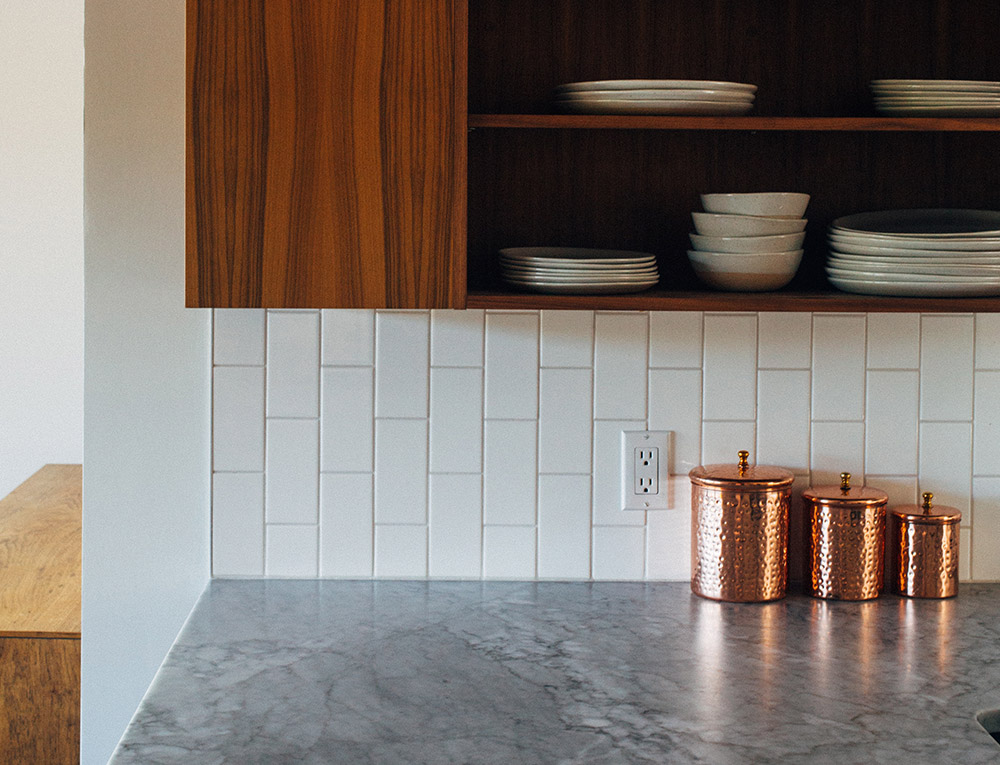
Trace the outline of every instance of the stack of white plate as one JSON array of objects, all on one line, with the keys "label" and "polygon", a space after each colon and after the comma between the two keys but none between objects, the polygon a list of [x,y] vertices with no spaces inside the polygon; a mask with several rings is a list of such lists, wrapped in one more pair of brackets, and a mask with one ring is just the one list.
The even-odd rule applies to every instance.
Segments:
[{"label": "stack of white plate", "polygon": [[743,115],[753,108],[757,85],[719,81],[691,80],[607,80],[564,84],[555,89],[555,102],[560,108],[571,112],[595,114],[691,115]]},{"label": "stack of white plate", "polygon": [[957,80],[881,79],[870,82],[877,111],[884,114],[902,116],[991,116],[1000,115],[1000,82]]},{"label": "stack of white plate", "polygon": [[649,253],[628,251],[553,247],[522,247],[500,249],[500,262],[502,277],[508,283],[527,290],[546,293],[585,294],[604,294],[638,292],[654,286],[659,280],[655,256]]},{"label": "stack of white plate", "polygon": [[830,253],[826,270],[831,283],[843,291],[877,295],[946,297],[951,296],[1000,296],[1000,212],[956,209],[917,209],[854,214],[835,220],[829,230]]}]

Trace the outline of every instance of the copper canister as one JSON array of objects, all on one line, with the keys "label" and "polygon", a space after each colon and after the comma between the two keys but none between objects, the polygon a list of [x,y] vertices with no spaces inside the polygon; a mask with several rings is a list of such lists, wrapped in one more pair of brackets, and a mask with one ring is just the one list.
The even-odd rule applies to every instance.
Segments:
[{"label": "copper canister", "polygon": [[896,554],[893,576],[893,590],[896,594],[918,598],[948,598],[958,594],[959,543],[961,512],[953,507],[932,505],[933,494],[925,492],[922,506],[906,505],[893,508],[891,512],[892,523],[891,538]]},{"label": "copper canister", "polygon": [[738,464],[719,464],[697,467],[689,473],[692,484],[692,565],[691,586],[694,593],[705,598],[734,602],[755,602],[779,599],[786,595],[787,585],[788,516],[793,474],[778,467],[748,465],[748,451],[740,451]]},{"label": "copper canister", "polygon": [[822,598],[846,600],[866,600],[878,597],[884,585],[884,555],[887,494],[879,489],[850,486],[851,473],[841,473],[841,486],[810,487],[802,493],[806,519],[808,578],[805,586],[809,595]]}]

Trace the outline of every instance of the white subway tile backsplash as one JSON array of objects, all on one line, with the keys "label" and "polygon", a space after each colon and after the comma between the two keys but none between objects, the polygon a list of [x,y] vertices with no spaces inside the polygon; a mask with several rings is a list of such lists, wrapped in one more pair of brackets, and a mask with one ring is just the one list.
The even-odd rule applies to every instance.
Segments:
[{"label": "white subway tile backsplash", "polygon": [[484,312],[480,310],[432,310],[431,315],[431,366],[475,367],[483,365],[484,323]]},{"label": "white subway tile backsplash", "polygon": [[375,521],[379,524],[425,524],[427,517],[427,482],[428,478],[427,439],[427,420],[377,419],[375,425]]},{"label": "white subway tile backsplash", "polygon": [[285,313],[273,313],[268,314],[267,331],[267,417],[317,417],[319,404],[319,312]]},{"label": "white subway tile backsplash", "polygon": [[670,488],[673,509],[647,513],[646,537],[646,578],[653,580],[674,581],[689,581],[691,571],[690,559],[691,531],[691,484],[686,474],[672,479]]},{"label": "white subway tile backsplash", "polygon": [[763,464],[780,465],[798,474],[807,472],[809,467],[810,423],[809,390],[809,372],[797,370],[761,370],[758,377],[757,434],[757,460]]},{"label": "white subway tile backsplash", "polygon": [[974,321],[975,331],[975,369],[983,369],[1000,370],[1000,313],[992,313],[990,314],[977,314]]},{"label": "white subway tile backsplash", "polygon": [[967,517],[970,507],[972,460],[972,427],[970,423],[949,423],[923,422],[920,427],[919,484],[920,492],[933,492],[935,504],[957,507]]},{"label": "white subway tile backsplash", "polygon": [[649,368],[678,368],[701,369],[703,352],[703,316],[702,312],[683,311],[679,312],[650,312],[649,317]]},{"label": "white subway tile backsplash", "polygon": [[[864,484],[883,491],[888,495],[888,508],[904,505],[918,504],[918,485],[916,475],[902,476],[889,476],[869,474],[865,476]],[[856,481],[852,482],[857,485]]]},{"label": "white subway tile backsplash", "polygon": [[1000,514],[1000,478],[974,478],[973,482],[972,519],[974,532],[971,545],[972,578],[979,581],[1000,581]]},{"label": "white subway tile backsplash", "polygon": [[919,376],[917,371],[884,371],[874,370],[867,373],[866,425],[866,472],[878,474],[916,474],[918,448]]},{"label": "white subway tile backsplash", "polygon": [[595,320],[594,388],[594,419],[646,419],[646,387],[648,336],[648,315],[643,313],[596,313]]},{"label": "white subway tile backsplash", "polygon": [[319,576],[324,577],[368,578],[373,573],[373,540],[374,528],[373,505],[373,477],[371,473],[336,474],[324,474],[320,476],[320,511]]},{"label": "white subway tile backsplash", "polygon": [[375,416],[381,418],[428,417],[429,337],[429,318],[427,312],[380,312],[376,313],[376,364],[375,387]]},{"label": "white subway tile backsplash", "polygon": [[378,524],[375,530],[375,576],[385,578],[424,578],[428,576],[427,535],[427,527],[423,525],[390,525]]},{"label": "white subway tile backsplash", "polygon": [[375,311],[362,310],[321,310],[322,332],[322,365],[362,366],[374,364],[374,333]]},{"label": "white subway tile backsplash", "polygon": [[483,528],[484,546],[483,576],[488,579],[534,579],[536,575],[536,556],[537,532],[535,526],[505,526],[487,525]]},{"label": "white subway tile backsplash", "polygon": [[318,420],[293,420],[267,419],[267,453],[265,505],[267,524],[316,524],[318,520],[318,497],[319,453]]},{"label": "white subway tile backsplash", "polygon": [[702,425],[702,464],[738,464],[738,451],[745,450],[750,452],[750,464],[758,463],[754,448],[756,441],[756,423],[752,421],[705,421]]},{"label": "white subway tile backsplash", "polygon": [[212,575],[216,577],[235,576],[261,576],[264,572],[264,479],[262,473],[216,473],[213,480],[212,493]]},{"label": "white subway tile backsplash", "polygon": [[867,332],[867,365],[869,369],[918,369],[920,362],[920,315],[915,313],[874,313],[868,315]]},{"label": "white subway tile backsplash", "polygon": [[479,368],[454,368],[440,367],[431,369],[430,450],[430,472],[451,472],[478,473],[482,472],[483,384],[483,370]]},{"label": "white subway tile backsplash", "polygon": [[850,472],[855,483],[861,483],[864,475],[864,424],[851,422],[814,422],[812,426],[811,469],[811,481],[814,486],[840,485],[840,472]]},{"label": "white subway tile backsplash", "polygon": [[266,532],[266,575],[274,577],[297,578],[314,578],[318,575],[317,556],[317,527],[313,525],[286,525],[269,523]]},{"label": "white subway tile backsplash", "polygon": [[590,508],[591,502],[589,477],[572,475],[540,475],[539,480],[538,542],[538,576],[543,579],[583,579],[590,577],[590,539],[591,531]]},{"label": "white subway tile backsplash", "polygon": [[592,373],[590,369],[578,369],[542,368],[540,372],[539,413],[539,455],[538,472],[543,473],[591,473],[592,389]]},{"label": "white subway tile backsplash", "polygon": [[971,557],[972,537],[972,529],[965,527],[961,527],[960,532],[959,555],[959,568],[958,575],[960,581],[969,581],[972,577]]},{"label": "white subway tile backsplash", "polygon": [[482,563],[482,483],[480,475],[430,475],[429,576],[439,577],[475,579],[481,577]]},{"label": "white subway tile backsplash", "polygon": [[538,410],[538,378],[539,322],[538,314],[502,313],[489,312],[486,316],[485,327],[485,417],[490,418],[507,418],[536,419]]},{"label": "white subway tile backsplash", "polygon": [[765,312],[758,315],[758,364],[761,369],[809,369],[811,365],[812,327],[812,315],[808,313]]},{"label": "white subway tile backsplash", "polygon": [[755,315],[709,315],[704,319],[703,416],[707,420],[752,420],[755,416],[757,363],[757,323]]},{"label": "white subway tile backsplash", "polygon": [[649,414],[648,421],[650,430],[673,432],[670,472],[686,474],[691,469],[701,464],[701,438],[702,374],[700,369],[649,369]]},{"label": "white subway tile backsplash", "polygon": [[540,362],[542,367],[592,367],[594,350],[594,311],[579,311],[547,310],[541,312],[541,329]]},{"label": "white subway tile backsplash", "polygon": [[975,379],[974,465],[973,470],[975,476],[1000,476],[1000,372],[990,371],[976,371]]},{"label": "white subway tile backsplash", "polygon": [[593,532],[593,579],[598,580],[632,580],[643,579],[645,574],[645,529],[640,526],[626,526],[622,527],[594,527]]},{"label": "white subway tile backsplash", "polygon": [[215,367],[213,375],[213,459],[212,469],[216,471],[260,471],[264,469],[264,383],[265,371],[263,367]]},{"label": "white subway tile backsplash", "polygon": [[813,314],[812,420],[817,421],[860,421],[864,420],[866,316]]},{"label": "white subway tile backsplash", "polygon": [[645,522],[646,513],[639,511],[623,511],[621,500],[621,431],[639,431],[646,430],[645,421],[611,420],[594,421],[594,440],[592,500],[592,521],[594,525],[611,525],[616,526],[635,525],[642,526]]},{"label": "white subway tile backsplash", "polygon": [[320,430],[321,436],[321,470],[333,472],[371,472],[373,467],[373,397],[374,371],[372,367],[324,367],[321,372],[322,389]]},{"label": "white subway tile backsplash", "polygon": [[265,330],[266,312],[261,309],[214,309],[213,314],[213,356],[215,365],[265,365]]},{"label": "white subway tile backsplash", "polygon": [[501,420],[487,420],[485,424],[484,485],[484,522],[488,524],[534,525],[536,521],[537,474],[537,423],[533,421]]},{"label": "white subway tile backsplash", "polygon": [[921,420],[946,421],[971,420],[973,403],[974,337],[974,321],[972,316],[927,315],[921,318],[920,411]]}]

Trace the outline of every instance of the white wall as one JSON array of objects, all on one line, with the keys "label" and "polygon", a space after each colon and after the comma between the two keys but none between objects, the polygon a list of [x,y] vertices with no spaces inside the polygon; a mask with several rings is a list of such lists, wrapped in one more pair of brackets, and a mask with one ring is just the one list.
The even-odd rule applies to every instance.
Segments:
[{"label": "white wall", "polygon": [[81,463],[83,440],[83,0],[5,0],[0,3],[0,498],[45,463]]},{"label": "white wall", "polygon": [[86,328],[83,577],[82,756],[83,765],[104,765],[160,664],[209,577],[209,371],[210,313],[183,308],[185,85],[184,0],[86,0]]}]

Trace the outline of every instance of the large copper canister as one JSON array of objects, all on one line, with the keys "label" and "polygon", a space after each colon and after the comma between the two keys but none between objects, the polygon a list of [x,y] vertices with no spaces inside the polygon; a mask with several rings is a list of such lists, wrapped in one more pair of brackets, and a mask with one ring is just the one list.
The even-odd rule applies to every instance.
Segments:
[{"label": "large copper canister", "polygon": [[705,598],[734,602],[756,602],[780,599],[787,594],[788,517],[793,473],[776,467],[748,465],[748,451],[740,451],[738,464],[716,464],[695,468],[689,474],[692,484],[692,567],[691,586],[694,593]]},{"label": "large copper canister", "polygon": [[932,493],[923,493],[923,506],[906,505],[893,508],[891,512],[891,543],[896,554],[892,580],[893,591],[897,594],[917,598],[948,598],[958,594],[959,543],[961,512],[953,507],[932,505]]},{"label": "large copper canister", "polygon": [[878,597],[884,586],[884,561],[887,494],[880,490],[867,487],[851,487],[851,474],[841,473],[841,486],[810,487],[802,493],[806,529],[808,574],[806,588],[809,595],[822,598],[846,600],[866,600]]}]

